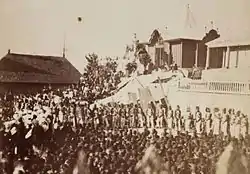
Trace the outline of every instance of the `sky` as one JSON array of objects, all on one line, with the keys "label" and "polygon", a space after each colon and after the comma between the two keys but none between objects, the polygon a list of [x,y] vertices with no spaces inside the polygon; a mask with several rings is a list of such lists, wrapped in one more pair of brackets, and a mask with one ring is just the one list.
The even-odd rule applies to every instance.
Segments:
[{"label": "sky", "polygon": [[[250,0],[140,0],[76,0],[72,1],[68,0],[21,0],[17,1],[11,0],[0,0],[0,57],[3,57],[10,48],[11,52],[20,53],[62,56],[64,36],[66,41],[66,53],[67,59],[82,73],[86,63],[85,55],[92,53],[96,53],[101,57],[109,56],[114,57],[124,55],[126,44],[132,44],[133,34],[136,33],[139,40],[144,41],[148,41],[151,33],[155,29],[165,32],[170,35],[175,34],[182,33],[185,27],[187,12],[187,4],[190,4],[190,8],[195,22],[191,22],[192,30],[199,35],[205,32],[205,26],[211,28],[210,20],[214,22],[214,28],[218,28],[222,37],[241,37],[250,38]],[[78,23],[77,17],[82,17],[83,21]]]}]

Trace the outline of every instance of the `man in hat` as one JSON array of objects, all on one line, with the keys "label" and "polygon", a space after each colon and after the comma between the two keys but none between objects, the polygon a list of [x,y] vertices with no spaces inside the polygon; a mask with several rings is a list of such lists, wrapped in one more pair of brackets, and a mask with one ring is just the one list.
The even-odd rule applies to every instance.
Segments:
[{"label": "man in hat", "polygon": [[197,133],[200,134],[202,130],[202,112],[201,114],[199,106],[196,106],[195,118],[196,130]]},{"label": "man in hat", "polygon": [[207,133],[210,133],[211,131],[213,126],[211,125],[213,124],[212,115],[210,108],[207,107],[205,110],[205,125],[206,123],[205,130],[206,128],[205,132]]},{"label": "man in hat", "polygon": [[176,127],[176,131],[180,131],[182,127],[182,117],[180,107],[178,104],[177,107],[175,111],[175,115]]}]

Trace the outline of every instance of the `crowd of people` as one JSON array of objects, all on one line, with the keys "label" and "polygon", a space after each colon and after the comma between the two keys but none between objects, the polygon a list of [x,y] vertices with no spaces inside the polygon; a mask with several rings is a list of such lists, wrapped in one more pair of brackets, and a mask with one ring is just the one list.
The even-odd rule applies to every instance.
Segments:
[{"label": "crowd of people", "polygon": [[[233,109],[207,108],[203,112],[198,105],[194,111],[189,108],[183,110],[178,106],[174,107],[162,102],[149,103],[147,109],[141,107],[139,102],[127,105],[113,103],[106,105],[95,105],[95,100],[108,96],[115,90],[120,81],[118,73],[111,74],[110,68],[105,78],[97,75],[107,69],[99,67],[98,69],[93,69],[81,79],[78,85],[74,85],[66,90],[47,88],[35,95],[8,95],[2,98],[2,107],[0,123],[0,173],[9,174],[19,167],[19,172],[32,174],[36,173],[41,174],[47,173],[54,174],[72,173],[77,163],[77,153],[82,150],[86,155],[86,162],[91,174],[105,173],[112,174],[139,173],[135,169],[136,164],[141,160],[146,150],[150,145],[154,145],[162,158],[165,166],[170,174],[215,174],[215,165],[218,158],[227,144],[232,141],[250,159],[250,139],[248,133],[249,124],[247,115]],[[165,131],[159,133],[159,128]]]}]

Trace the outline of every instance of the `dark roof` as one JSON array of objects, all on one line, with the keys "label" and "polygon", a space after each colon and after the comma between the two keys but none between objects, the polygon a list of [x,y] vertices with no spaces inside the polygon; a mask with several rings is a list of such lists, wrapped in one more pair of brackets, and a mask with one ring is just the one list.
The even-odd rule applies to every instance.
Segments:
[{"label": "dark roof", "polygon": [[199,39],[185,38],[175,38],[173,39],[168,39],[163,41],[166,42],[174,42],[185,41],[201,41],[201,39],[199,40]]},{"label": "dark roof", "polygon": [[0,82],[26,83],[46,83],[53,84],[57,83],[64,84],[70,84],[77,83],[81,75],[81,74],[66,58],[62,57],[49,56],[35,55],[9,53],[0,60]]}]

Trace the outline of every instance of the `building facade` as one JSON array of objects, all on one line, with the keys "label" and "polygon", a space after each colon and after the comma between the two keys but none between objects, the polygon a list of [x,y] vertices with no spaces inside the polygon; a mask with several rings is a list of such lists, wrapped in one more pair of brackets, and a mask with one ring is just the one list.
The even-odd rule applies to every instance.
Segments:
[{"label": "building facade", "polygon": [[208,46],[207,52],[206,63],[206,67],[207,69],[222,68],[249,68],[250,66],[250,41],[235,41],[223,40],[225,41],[220,40],[217,40],[210,42],[206,45]]},{"label": "building facade", "polygon": [[176,63],[178,67],[183,68],[191,68],[195,65],[201,68],[205,68],[206,63],[206,59],[207,49],[206,43],[211,41],[220,37],[217,31],[212,29],[202,38],[183,37],[170,39],[166,38],[165,39],[161,35],[158,30],[154,30],[151,35],[149,42],[142,44],[144,44],[153,64],[154,64],[156,68],[169,67],[172,63]]}]

